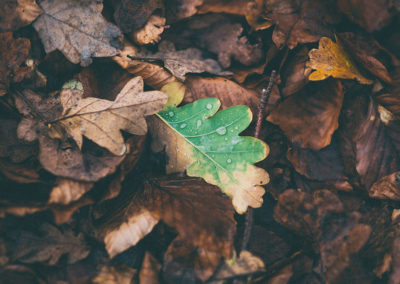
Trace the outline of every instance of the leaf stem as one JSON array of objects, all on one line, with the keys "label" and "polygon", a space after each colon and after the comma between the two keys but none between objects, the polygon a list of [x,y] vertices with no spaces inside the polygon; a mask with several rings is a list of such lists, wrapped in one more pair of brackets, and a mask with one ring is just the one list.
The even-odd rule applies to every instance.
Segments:
[{"label": "leaf stem", "polygon": [[[272,91],[272,87],[273,87],[276,76],[276,72],[277,71],[273,70],[270,77],[268,87],[262,90],[259,107],[258,106],[257,120],[254,137],[259,139],[259,136],[262,124],[264,113],[264,109],[268,102],[269,97]],[[252,229],[253,225],[253,209],[249,207],[245,217],[245,225],[241,247],[240,251],[246,250],[249,242]]]}]

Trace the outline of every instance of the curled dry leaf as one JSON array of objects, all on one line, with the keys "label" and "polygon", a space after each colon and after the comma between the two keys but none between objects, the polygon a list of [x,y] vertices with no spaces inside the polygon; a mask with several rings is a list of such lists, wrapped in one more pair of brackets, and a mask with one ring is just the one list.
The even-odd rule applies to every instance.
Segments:
[{"label": "curled dry leaf", "polygon": [[395,172],[391,174],[383,177],[374,183],[371,187],[369,191],[369,196],[373,198],[388,199],[396,200],[400,200],[400,172]]},{"label": "curled dry leaf", "polygon": [[25,60],[28,56],[30,48],[30,42],[27,38],[22,38],[14,39],[12,32],[6,32],[4,33],[0,33],[0,51],[1,55],[0,60],[0,96],[4,95],[8,90],[10,83],[15,82],[20,82],[24,77],[32,68],[26,67],[21,67],[21,65]]},{"label": "curled dry leaf", "polygon": [[52,189],[49,199],[49,203],[61,204],[65,205],[77,200],[80,198],[93,187],[93,183],[81,182],[63,178],[58,178],[55,185]]},{"label": "curled dry leaf", "polygon": [[214,97],[218,98],[221,102],[222,109],[241,104],[246,105],[251,108],[253,113],[257,113],[259,102],[259,96],[256,91],[245,88],[240,85],[228,79],[220,77],[204,78],[197,76],[190,76],[185,81],[186,91],[183,100],[186,103],[190,103],[202,98]]},{"label": "curled dry leaf", "polygon": [[264,159],[269,152],[268,146],[260,140],[252,137],[243,137],[237,135],[247,128],[252,119],[252,113],[248,107],[241,105],[228,108],[216,114],[220,106],[220,101],[215,98],[205,98],[179,108],[173,107],[167,108],[158,114],[150,123],[150,130],[154,139],[153,148],[156,152],[165,149],[168,156],[167,172],[171,173],[187,171],[187,175],[202,177],[209,183],[216,185],[231,198],[237,213],[244,213],[248,206],[255,207],[260,207],[262,203],[262,196],[265,192],[262,185],[268,183],[269,177],[266,171],[253,165],[255,163]]},{"label": "curled dry leaf", "polygon": [[322,80],[330,76],[343,79],[357,79],[362,84],[372,84],[373,81],[366,79],[358,70],[351,58],[344,49],[339,39],[336,37],[336,43],[329,38],[324,37],[319,40],[319,49],[312,49],[309,53],[310,59],[306,66],[316,70],[309,75],[309,80],[315,81]]},{"label": "curled dry leaf", "polygon": [[82,98],[83,90],[77,89],[65,89],[60,92],[60,100],[63,107],[63,113],[54,121],[61,125],[75,141],[80,149],[82,147],[83,139],[83,135],[97,144],[107,149],[112,153],[116,155],[123,155],[126,151],[124,140],[120,131],[125,130],[130,133],[140,135],[144,135],[147,131],[147,126],[144,117],[154,114],[161,110],[167,100],[167,96],[163,93],[158,91],[143,92],[144,85],[141,77],[136,77],[127,82],[114,101],[105,100],[94,98]]},{"label": "curled dry leaf", "polygon": [[341,126],[339,130],[341,151],[347,175],[359,176],[361,183],[368,191],[373,183],[382,178],[400,169],[400,161],[398,155],[392,155],[397,152],[396,140],[392,139],[390,133],[385,125],[381,120],[379,114],[376,104],[371,97],[364,95],[370,90],[363,88],[350,90],[349,93],[352,99],[347,101],[344,108],[343,115],[341,118]]},{"label": "curled dry leaf", "polygon": [[340,9],[350,20],[364,28],[369,32],[377,31],[389,24],[392,18],[395,14],[395,12],[392,8],[390,2],[383,0],[338,0],[338,6]]},{"label": "curled dry leaf", "polygon": [[41,8],[37,5],[35,0],[3,0],[0,9],[0,32],[17,30],[19,28],[28,25],[33,21],[43,12]]},{"label": "curled dry leaf", "polygon": [[138,51],[136,47],[129,43],[125,41],[124,49],[119,52],[119,54],[112,59],[119,64],[122,68],[127,70],[130,73],[137,76],[141,76],[146,84],[156,89],[161,89],[164,85],[168,83],[177,81],[177,79],[169,72],[162,67],[158,65],[146,62],[139,60],[133,60],[127,56],[136,56]]},{"label": "curled dry leaf", "polygon": [[63,254],[68,254],[68,263],[74,263],[88,256],[89,251],[86,245],[82,234],[75,235],[71,228],[67,228],[62,231],[50,224],[46,223],[40,226],[38,233],[33,233],[29,231],[22,231],[10,233],[10,236],[15,244],[14,244],[11,258],[26,263],[42,262],[51,265],[55,265]]},{"label": "curled dry leaf", "polygon": [[158,8],[162,8],[162,2],[159,0],[137,0],[133,1],[127,0],[121,0],[116,8],[114,13],[114,17],[115,21],[121,30],[125,33],[129,33],[135,30],[143,28],[148,21],[154,11]]},{"label": "curled dry leaf", "polygon": [[[214,187],[197,178],[179,178],[175,176],[168,176],[158,179],[152,179],[145,183],[143,192],[135,195],[130,202],[130,205],[117,214],[107,223],[101,229],[104,233],[104,241],[108,252],[111,257],[134,245],[152,230],[154,226],[160,220],[176,230],[181,238],[195,247],[203,247],[210,251],[214,251],[221,255],[230,256],[235,228],[235,222],[233,218],[233,209],[228,199],[224,196]],[[213,218],[209,218],[209,214],[213,214]]]},{"label": "curled dry leaf", "polygon": [[330,144],[333,132],[338,128],[338,120],[343,100],[343,89],[340,82],[332,79],[324,82],[309,84],[299,92],[290,96],[277,107],[266,119],[275,124],[279,125],[291,142],[298,144],[303,148],[309,148],[313,150],[318,150]]},{"label": "curled dry leaf", "polygon": [[131,36],[134,42],[135,42],[140,45],[153,44],[159,42],[161,39],[160,35],[163,33],[166,20],[164,17],[161,17],[156,15],[152,15],[149,19],[144,27],[140,29],[133,32]]},{"label": "curled dry leaf", "polygon": [[158,51],[157,53],[152,54],[146,51],[147,50],[142,50],[137,54],[139,58],[143,57],[147,59],[153,59],[160,60],[164,63],[164,67],[168,70],[177,78],[184,82],[186,73],[198,73],[207,72],[211,74],[222,75],[228,75],[232,73],[228,72],[223,72],[219,64],[215,60],[211,59],[207,59],[203,58],[202,53],[199,49],[195,48],[190,48],[182,50],[176,50],[172,42],[163,41],[163,42],[159,44]]},{"label": "curled dry leaf", "polygon": [[106,21],[101,14],[103,7],[102,1],[90,0],[70,0],[62,1],[50,0],[40,1],[40,6],[45,12],[37,19],[33,25],[39,34],[47,53],[58,49],[73,63],[81,63],[82,66],[88,66],[92,61],[92,57],[109,57],[117,54],[117,48],[121,48],[122,34],[116,26]]}]

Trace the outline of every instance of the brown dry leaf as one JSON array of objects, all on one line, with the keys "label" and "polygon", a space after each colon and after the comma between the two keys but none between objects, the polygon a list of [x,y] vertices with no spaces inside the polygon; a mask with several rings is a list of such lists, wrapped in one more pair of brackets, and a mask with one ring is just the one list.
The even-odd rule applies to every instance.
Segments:
[{"label": "brown dry leaf", "polygon": [[293,55],[289,57],[289,58],[283,67],[282,71],[280,72],[280,76],[282,83],[280,84],[281,88],[281,93],[284,98],[295,93],[301,90],[308,82],[308,77],[312,69],[306,66],[306,62],[308,61],[308,49],[303,46],[300,50]]},{"label": "brown dry leaf", "polygon": [[400,276],[400,229],[398,228],[397,227],[396,237],[393,243],[392,254],[391,253],[392,261],[392,270],[388,284],[395,284],[397,283]]},{"label": "brown dry leaf", "polygon": [[216,274],[213,278],[211,284],[213,281],[224,280],[240,276],[249,275],[259,272],[265,272],[265,266],[262,260],[254,255],[248,251],[245,250],[240,252],[239,258],[231,260],[226,260],[224,264],[219,268]]},{"label": "brown dry leaf", "polygon": [[139,283],[154,284],[159,284],[160,282],[160,271],[162,267],[161,263],[151,254],[147,251],[146,251],[139,274]]},{"label": "brown dry leaf", "polygon": [[250,43],[247,37],[244,33],[244,29],[241,23],[234,21],[226,15],[218,14],[208,14],[193,17],[187,24],[187,29],[185,29],[183,33],[178,35],[182,38],[177,40],[178,42],[186,39],[197,47],[205,49],[213,53],[218,55],[218,60],[223,68],[227,68],[231,66],[232,60],[235,60],[244,65],[247,66],[258,64],[263,61],[264,55],[261,42],[258,42],[254,44]]},{"label": "brown dry leaf", "polygon": [[166,0],[165,3],[167,22],[169,23],[173,23],[183,19],[188,18],[192,16],[197,13],[197,7],[201,5],[203,2],[203,0]]},{"label": "brown dry leaf", "polygon": [[35,0],[5,0],[1,2],[0,11],[0,32],[17,30],[19,28],[28,25],[33,21],[43,12],[41,8],[37,5]]},{"label": "brown dry leaf", "polygon": [[319,40],[319,49],[312,49],[309,53],[309,57],[310,59],[306,66],[316,70],[309,75],[309,80],[316,81],[323,80],[330,76],[343,79],[357,79],[362,84],[371,84],[374,82],[367,79],[359,72],[351,58],[344,49],[338,38],[336,38],[336,43],[329,38],[324,37]]},{"label": "brown dry leaf", "polygon": [[391,1],[381,0],[338,0],[338,6],[340,9],[350,20],[364,28],[369,32],[377,31],[389,24],[393,16],[395,16],[395,11],[391,7]]},{"label": "brown dry leaf", "polygon": [[369,196],[373,198],[385,199],[400,200],[400,172],[396,172],[386,176],[385,176],[380,179],[374,183],[371,187],[369,191]]},{"label": "brown dry leaf", "polygon": [[262,30],[267,28],[271,26],[272,22],[263,18],[261,15],[265,8],[264,5],[264,0],[234,0],[236,1],[228,0],[203,0],[202,5],[198,6],[197,9],[199,14],[211,13],[225,13],[245,16],[246,20],[253,29],[258,30]]},{"label": "brown dry leaf", "polygon": [[[288,190],[279,196],[278,204],[275,208],[274,216],[277,221],[301,235],[311,237],[317,244],[315,247],[316,252],[321,254],[321,261],[324,268],[322,275],[327,283],[341,283],[339,280],[342,275],[346,273],[346,268],[352,267],[352,261],[357,260],[357,255],[366,244],[372,232],[371,226],[362,223],[361,214],[355,211],[351,212],[346,211],[344,205],[340,200],[337,195],[327,190],[314,191],[312,195],[306,193],[293,190]],[[328,226],[325,224],[333,224]]]},{"label": "brown dry leaf", "polygon": [[28,56],[30,49],[31,45],[29,40],[25,38],[14,39],[12,32],[6,32],[4,33],[0,33],[0,55],[1,53],[0,62],[0,96],[4,95],[8,90],[10,83],[15,82],[20,82],[24,77],[32,68],[26,67],[20,67],[25,60]]},{"label": "brown dry leaf", "polygon": [[119,64],[122,68],[127,70],[131,74],[142,77],[145,83],[155,89],[161,89],[164,85],[168,83],[177,81],[177,79],[170,73],[162,67],[158,65],[138,60],[133,60],[127,56],[136,56],[137,52],[138,52],[137,48],[128,42],[125,42],[124,49],[119,52],[119,54],[112,59]]},{"label": "brown dry leaf", "polygon": [[182,50],[176,50],[173,43],[166,41],[162,41],[158,47],[158,52],[153,54],[143,49],[137,53],[138,58],[142,57],[147,59],[160,60],[164,63],[164,67],[174,75],[178,80],[184,81],[186,73],[200,73],[205,72],[217,75],[229,75],[232,73],[222,71],[221,67],[215,60],[203,58],[202,53],[198,48],[190,48]]},{"label": "brown dry leaf", "polygon": [[132,31],[131,37],[134,42],[140,45],[153,44],[157,43],[161,40],[161,36],[159,36],[163,33],[166,21],[165,17],[161,17],[156,15],[152,15],[149,19],[144,27],[140,29],[133,32]]},{"label": "brown dry leaf", "polygon": [[68,254],[68,263],[74,263],[82,259],[87,257],[90,252],[86,245],[82,234],[75,235],[71,228],[66,228],[61,231],[57,228],[47,223],[43,223],[36,234],[29,231],[17,231],[10,233],[14,243],[12,247],[13,252],[11,258],[24,263],[32,263],[39,262],[46,263],[49,265],[55,265],[63,254]]},{"label": "brown dry leaf", "polygon": [[38,172],[41,167],[36,163],[29,161],[22,163],[14,163],[10,162],[5,159],[0,159],[0,172],[5,176],[10,179],[19,183],[33,183],[40,182],[40,178]]},{"label": "brown dry leaf", "polygon": [[247,89],[236,83],[228,79],[220,77],[214,77],[212,78],[196,76],[189,76],[185,81],[186,90],[184,98],[184,103],[190,103],[202,98],[213,97],[218,98],[221,102],[222,109],[237,105],[245,105],[249,106],[254,114],[257,112],[259,101],[259,94],[253,90]]},{"label": "brown dry leaf", "polygon": [[129,33],[135,30],[143,28],[148,21],[154,11],[158,8],[162,8],[162,1],[158,0],[137,0],[133,1],[129,0],[121,0],[115,10],[114,15],[115,21],[123,33]]},{"label": "brown dry leaf", "polygon": [[118,28],[114,25],[105,21],[101,14],[103,7],[102,1],[90,0],[68,0],[64,1],[50,0],[40,1],[40,6],[45,12],[37,19],[33,25],[39,34],[45,48],[46,54],[57,49],[61,51],[71,62],[76,64],[80,62],[82,66],[88,66],[92,61],[92,57],[109,57],[117,54],[117,48],[121,48],[122,35]]},{"label": "brown dry leaf", "polygon": [[353,59],[361,66],[367,70],[372,74],[378,78],[386,83],[392,84],[392,79],[389,70],[393,71],[394,67],[400,65],[400,61],[393,55],[387,50],[378,43],[373,37],[369,36],[363,36],[353,33],[347,32],[345,33],[340,33],[339,37],[344,46],[346,46],[348,51],[350,51]]},{"label": "brown dry leaf", "polygon": [[56,185],[52,189],[49,199],[49,203],[61,204],[66,205],[72,202],[76,201],[80,198],[93,187],[93,183],[81,182],[63,178],[58,178],[56,181]]},{"label": "brown dry leaf", "polygon": [[222,258],[220,253],[208,250],[207,247],[197,247],[192,245],[189,240],[184,240],[179,236],[169,245],[168,249],[164,255],[163,264],[163,279],[166,279],[170,283],[195,283],[200,281],[203,283],[207,281],[213,274],[221,262]]},{"label": "brown dry leaf", "polygon": [[318,83],[310,83],[298,93],[290,96],[277,107],[266,119],[275,124],[279,125],[291,142],[299,144],[303,148],[309,148],[313,150],[318,150],[330,144],[333,132],[338,128],[338,120],[344,96],[342,86],[339,81],[333,79]]},{"label": "brown dry leaf", "polygon": [[340,21],[340,16],[337,11],[335,1],[304,0],[302,1],[284,0],[279,1],[273,0],[268,0],[264,3],[266,8],[262,16],[267,19],[276,24],[272,36],[273,41],[278,48],[282,48],[285,44],[291,49],[302,43],[316,42],[323,36],[330,36],[333,24],[335,24]]},{"label": "brown dry leaf", "polygon": [[334,140],[330,145],[318,151],[314,151],[309,149],[304,149],[294,146],[289,149],[287,153],[287,157],[297,172],[302,175],[311,180],[323,182],[325,187],[346,190],[352,190],[352,187],[349,183],[348,179],[345,175],[343,162],[341,158],[339,148],[337,143]]},{"label": "brown dry leaf", "polygon": [[141,77],[136,77],[128,81],[114,101],[105,100],[94,98],[82,98],[83,90],[75,89],[66,89],[61,91],[60,96],[60,100],[63,107],[63,111],[60,117],[54,120],[60,124],[75,141],[80,149],[82,147],[83,139],[83,135],[97,144],[107,149],[115,155],[123,155],[126,151],[126,146],[120,130],[124,130],[132,134],[143,135],[147,132],[147,125],[144,117],[159,112],[167,101],[167,97],[164,93],[157,91],[143,92],[144,85]]},{"label": "brown dry leaf", "polygon": [[135,283],[134,278],[137,274],[137,270],[133,268],[126,265],[121,265],[119,266],[103,266],[100,271],[98,275],[93,279],[92,279],[91,283],[98,284],[131,284]]},{"label": "brown dry leaf", "polygon": [[[353,183],[361,183],[367,191],[377,180],[394,172],[400,170],[400,160],[398,155],[394,155],[400,145],[395,145],[399,140],[399,132],[396,133],[398,139],[393,139],[390,130],[381,120],[376,103],[368,95],[369,89],[360,87],[349,90],[349,97],[344,105],[343,114],[341,118],[341,126],[339,130],[339,140],[346,173],[349,176],[354,177]],[[396,121],[397,126],[400,124]]]},{"label": "brown dry leaf", "polygon": [[[111,257],[134,245],[142,238],[151,231],[160,219],[169,226],[175,228],[181,238],[197,247],[203,247],[210,251],[215,251],[225,256],[230,257],[235,229],[235,222],[233,218],[233,208],[229,199],[225,196],[214,186],[208,184],[198,178],[179,178],[175,174],[157,179],[152,179],[145,183],[143,192],[133,197],[129,206],[120,213],[116,214],[112,223],[108,222],[101,230],[105,236],[106,249]],[[208,214],[213,215],[211,219]]]}]

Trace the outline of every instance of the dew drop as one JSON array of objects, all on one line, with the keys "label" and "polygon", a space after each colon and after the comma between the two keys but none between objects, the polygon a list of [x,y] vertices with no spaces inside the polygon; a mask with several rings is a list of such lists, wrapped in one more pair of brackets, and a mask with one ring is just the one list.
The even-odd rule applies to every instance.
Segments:
[{"label": "dew drop", "polygon": [[200,127],[202,123],[201,120],[197,120],[197,128],[199,128]]},{"label": "dew drop", "polygon": [[216,129],[216,131],[217,133],[221,135],[225,135],[227,131],[225,127],[222,126]]},{"label": "dew drop", "polygon": [[214,154],[211,155],[214,159],[215,155]]},{"label": "dew drop", "polygon": [[170,117],[173,117],[174,116],[174,112],[171,111],[168,113]]},{"label": "dew drop", "polygon": [[226,159],[228,160],[225,162],[230,163],[233,161],[231,159]]},{"label": "dew drop", "polygon": [[235,126],[235,130],[238,130],[238,126]]},{"label": "dew drop", "polygon": [[180,125],[181,130],[182,129],[186,127],[188,125],[184,123]]},{"label": "dew drop", "polygon": [[223,139],[226,141],[228,141],[228,138]]},{"label": "dew drop", "polygon": [[212,105],[211,104],[207,104],[206,107],[209,111],[210,110],[212,109]]}]

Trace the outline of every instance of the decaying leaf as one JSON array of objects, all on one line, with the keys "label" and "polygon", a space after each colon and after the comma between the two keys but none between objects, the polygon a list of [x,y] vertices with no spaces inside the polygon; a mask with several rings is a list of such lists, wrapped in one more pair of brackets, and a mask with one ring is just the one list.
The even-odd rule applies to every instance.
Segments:
[{"label": "decaying leaf", "polygon": [[113,60],[118,63],[121,67],[125,69],[130,73],[137,76],[141,76],[146,84],[156,89],[160,89],[163,86],[168,83],[177,81],[177,79],[169,72],[162,67],[158,65],[139,60],[133,60],[127,56],[135,56],[138,51],[136,47],[129,43],[125,41],[124,49],[120,51],[119,55],[113,57]]},{"label": "decaying leaf", "polygon": [[203,2],[203,0],[168,0],[165,2],[166,10],[166,14],[168,23],[172,23],[182,19],[187,18],[197,13],[197,9],[196,7],[201,5]]},{"label": "decaying leaf", "polygon": [[400,172],[396,172],[384,177],[383,177],[376,182],[372,185],[369,191],[369,195],[374,198],[389,199],[396,200],[400,200]]},{"label": "decaying leaf", "polygon": [[228,108],[216,114],[221,104],[217,98],[209,98],[199,100],[179,108],[171,107],[164,110],[157,115],[158,119],[154,118],[150,125],[151,133],[154,138],[153,149],[160,152],[165,147],[168,157],[167,172],[170,173],[187,171],[188,176],[198,176],[203,178],[209,183],[219,186],[223,192],[230,196],[237,212],[244,213],[248,206],[255,207],[260,207],[262,203],[262,196],[264,192],[262,185],[270,181],[266,171],[253,165],[267,156],[269,149],[265,143],[255,138],[237,136],[250,124],[252,117],[250,109],[242,105]]},{"label": "decaying leaf", "polygon": [[290,96],[277,107],[266,119],[275,124],[279,125],[291,142],[299,144],[304,148],[309,148],[314,150],[318,150],[330,144],[333,132],[338,128],[338,120],[344,96],[343,88],[340,82],[331,79],[324,82],[309,84],[299,92]]},{"label": "decaying leaf", "polygon": [[14,39],[12,32],[6,32],[4,33],[0,33],[0,51],[1,55],[0,60],[0,96],[4,95],[7,91],[10,83],[15,82],[20,82],[24,77],[32,68],[26,67],[21,67],[21,65],[27,57],[29,53],[30,47],[30,42],[27,38],[22,38]]},{"label": "decaying leaf", "polygon": [[[101,228],[104,233],[104,240],[108,253],[112,257],[132,246],[149,233],[160,220],[176,230],[180,237],[193,246],[205,248],[209,251],[217,252],[221,256],[230,257],[235,229],[235,222],[233,218],[233,209],[228,199],[213,186],[206,183],[198,178],[179,178],[175,176],[168,176],[158,179],[154,178],[145,183],[142,193],[136,194],[131,200],[129,205],[120,212],[114,213],[114,217]],[[213,214],[213,218],[209,218],[209,214]]]},{"label": "decaying leaf", "polygon": [[165,24],[166,23],[166,19],[162,17],[156,15],[152,15],[149,19],[145,26],[142,28],[133,32],[131,36],[134,41],[135,42],[140,45],[153,44],[159,42],[161,39],[160,35],[163,33]]},{"label": "decaying leaf", "polygon": [[68,263],[74,263],[81,259],[87,257],[90,251],[88,249],[84,241],[82,234],[75,235],[71,229],[66,229],[62,231],[55,227],[47,223],[41,225],[37,234],[34,234],[29,231],[20,231],[14,234],[13,238],[15,242],[15,246],[13,249],[12,259],[21,261],[25,263],[44,262],[50,265],[55,265],[63,254],[68,254]]},{"label": "decaying leaf", "polygon": [[33,25],[39,34],[47,53],[57,49],[61,51],[71,62],[76,64],[80,62],[82,66],[88,66],[92,61],[92,57],[109,57],[117,54],[117,48],[121,48],[122,35],[118,28],[114,25],[105,21],[101,14],[103,7],[102,1],[90,0],[70,0],[64,1],[46,0],[40,2],[40,6],[45,12],[37,19]]},{"label": "decaying leaf", "polygon": [[173,43],[164,41],[159,44],[159,48],[157,53],[152,54],[144,50],[138,52],[137,56],[146,58],[147,59],[155,59],[160,60],[164,63],[164,67],[171,72],[174,76],[180,80],[184,81],[186,73],[198,73],[207,72],[212,74],[221,75],[229,75],[231,72],[223,72],[220,66],[215,60],[211,59],[204,59],[200,50],[196,48],[190,48],[183,50],[175,50]]},{"label": "decaying leaf", "polygon": [[139,282],[142,283],[154,284],[158,284],[161,282],[159,281],[160,275],[160,271],[162,267],[161,263],[152,255],[148,252],[146,252],[143,261],[142,266],[139,273]]},{"label": "decaying leaf", "polygon": [[313,81],[323,80],[328,77],[331,76],[335,78],[348,79],[357,79],[362,84],[372,84],[373,81],[366,79],[358,70],[356,66],[350,57],[344,49],[338,38],[336,38],[336,43],[329,38],[324,37],[319,40],[319,49],[312,49],[309,53],[310,60],[307,65],[309,67],[317,70],[310,74],[308,78]]},{"label": "decaying leaf", "polygon": [[55,120],[62,126],[75,141],[80,149],[82,147],[83,139],[82,135],[93,141],[97,144],[106,148],[115,155],[123,155],[126,151],[126,147],[120,131],[125,130],[133,134],[144,135],[147,131],[147,126],[144,117],[158,112],[167,101],[167,97],[164,93],[156,91],[148,92],[143,92],[143,81],[141,77],[137,77],[130,80],[123,88],[114,101],[105,100],[94,98],[82,98],[83,90],[75,89],[65,89],[60,92],[60,100],[63,107],[63,111],[60,117]]},{"label": "decaying leaf", "polygon": [[43,12],[41,8],[37,5],[35,0],[3,0],[0,9],[0,32],[9,31],[13,31],[21,27],[28,25],[33,21]]},{"label": "decaying leaf", "polygon": [[189,76],[185,81],[186,91],[183,100],[186,103],[190,103],[202,98],[215,97],[221,101],[221,106],[223,109],[240,104],[248,105],[254,114],[258,110],[259,100],[259,95],[256,91],[242,87],[242,86],[228,79],[220,77],[208,78],[209,77]]}]

